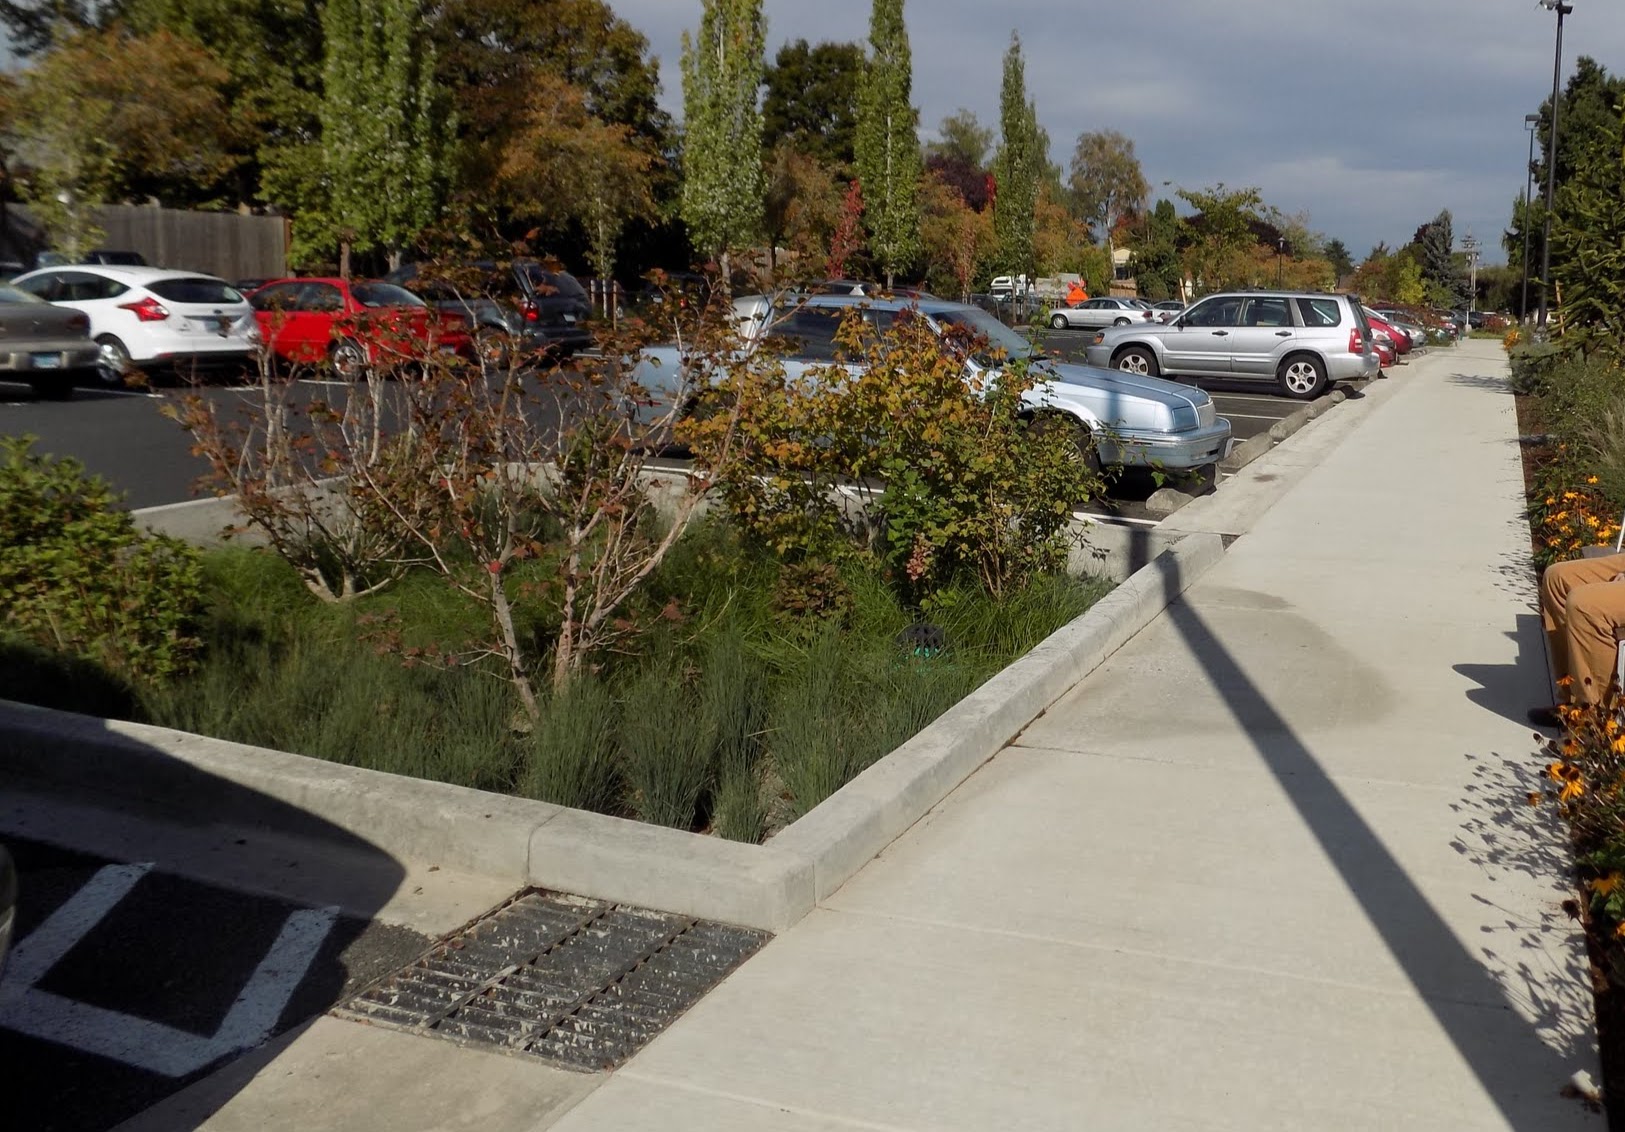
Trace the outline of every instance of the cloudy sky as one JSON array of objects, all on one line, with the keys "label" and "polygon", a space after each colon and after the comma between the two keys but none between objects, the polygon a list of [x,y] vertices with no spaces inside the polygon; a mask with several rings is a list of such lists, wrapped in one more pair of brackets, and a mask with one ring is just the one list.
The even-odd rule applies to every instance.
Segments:
[{"label": "cloudy sky", "polygon": [[[1504,261],[1498,242],[1523,183],[1528,141],[1522,122],[1550,93],[1556,16],[1528,0],[907,0],[905,12],[913,50],[915,99],[927,137],[944,116],[963,106],[996,128],[1002,55],[1013,29],[1023,40],[1029,91],[1063,166],[1080,132],[1114,127],[1132,138],[1152,186],[1258,186],[1266,201],[1290,213],[1308,211],[1313,228],[1344,240],[1358,260],[1376,243],[1402,244],[1443,207],[1454,212],[1457,237],[1469,230],[1484,242],[1487,262]],[[765,0],[769,59],[786,40],[867,40],[870,0]],[[679,39],[684,28],[698,28],[701,0],[609,0],[617,13],[646,33],[662,64],[665,104],[680,117]],[[1613,73],[1625,71],[1625,6],[1618,0],[1571,0],[1576,10],[1565,22],[1564,65],[1566,77],[1578,52],[1592,55]]]}]

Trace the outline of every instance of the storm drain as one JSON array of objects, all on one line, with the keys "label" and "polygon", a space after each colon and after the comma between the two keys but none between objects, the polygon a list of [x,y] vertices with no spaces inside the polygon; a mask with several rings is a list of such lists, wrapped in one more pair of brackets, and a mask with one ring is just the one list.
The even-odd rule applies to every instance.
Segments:
[{"label": "storm drain", "polygon": [[533,891],[522,895],[335,1011],[341,1017],[538,1056],[569,1068],[588,1071],[608,1069],[624,1061],[664,1029],[769,939],[763,932],[578,897]]}]

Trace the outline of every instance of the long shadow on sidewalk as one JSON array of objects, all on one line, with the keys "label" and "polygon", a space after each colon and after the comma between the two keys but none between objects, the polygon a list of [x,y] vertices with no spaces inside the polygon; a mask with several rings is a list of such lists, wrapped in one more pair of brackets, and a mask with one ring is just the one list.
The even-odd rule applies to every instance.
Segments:
[{"label": "long shadow on sidewalk", "polygon": [[[1466,948],[1334,780],[1193,607],[1181,597],[1168,605],[1168,616],[1224,698],[1226,705],[1245,733],[1435,1019],[1511,1127],[1548,1130],[1561,1101],[1555,1096],[1578,1065],[1570,1064],[1540,1036],[1550,1029],[1551,1015],[1565,1013],[1561,988],[1524,988],[1515,1003],[1506,986]],[[1168,564],[1168,592],[1179,592],[1178,564]],[[1536,1023],[1520,1017],[1519,1008],[1535,1014]]]}]

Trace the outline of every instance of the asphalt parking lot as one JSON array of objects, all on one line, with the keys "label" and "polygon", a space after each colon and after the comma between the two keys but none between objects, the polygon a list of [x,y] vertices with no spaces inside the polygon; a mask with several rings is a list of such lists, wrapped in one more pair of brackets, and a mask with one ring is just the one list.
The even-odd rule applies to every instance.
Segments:
[{"label": "asphalt parking lot", "polygon": [[[110,390],[93,384],[82,384],[73,400],[61,402],[37,400],[26,385],[0,382],[0,435],[38,437],[37,451],[80,459],[90,472],[106,477],[134,509],[184,502],[198,497],[197,484],[208,468],[192,451],[190,439],[181,427],[160,413],[165,398],[179,391]],[[1220,415],[1230,420],[1237,442],[1268,430],[1275,422],[1297,410],[1303,403],[1279,395],[1266,383],[1202,381],[1194,383],[1210,392]],[[1118,477],[1108,490],[1110,498],[1128,505],[1126,513],[1157,488],[1151,475],[1131,472]],[[1039,337],[1044,346],[1067,360],[1079,360],[1092,332],[1043,330]],[[251,389],[210,386],[199,389],[198,394],[229,418],[256,394]],[[321,397],[328,382],[308,381],[296,384],[296,396],[308,401]]]},{"label": "asphalt parking lot", "polygon": [[113,1127],[269,1038],[321,1012],[422,952],[430,941],[407,929],[182,878],[145,862],[117,860],[8,836],[20,875],[17,943],[0,981],[0,1059],[8,1082],[5,1127],[34,1132],[89,1132]]}]

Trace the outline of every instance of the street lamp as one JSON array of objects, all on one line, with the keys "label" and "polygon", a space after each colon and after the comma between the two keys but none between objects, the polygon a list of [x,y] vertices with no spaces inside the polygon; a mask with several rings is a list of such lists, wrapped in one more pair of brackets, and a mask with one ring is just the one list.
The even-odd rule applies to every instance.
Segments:
[{"label": "street lamp", "polygon": [[1278,289],[1284,288],[1284,255],[1286,244],[1284,236],[1278,238]]},{"label": "street lamp", "polygon": [[1550,286],[1550,243],[1551,221],[1555,188],[1555,160],[1559,128],[1562,39],[1564,18],[1573,11],[1572,5],[1559,0],[1539,0],[1540,6],[1557,13],[1557,21],[1553,89],[1551,104],[1551,123],[1547,151],[1547,181],[1545,195],[1540,302],[1537,323],[1543,331],[1548,320],[1548,297]]},{"label": "street lamp", "polygon": [[1529,210],[1532,200],[1533,158],[1535,135],[1538,130],[1539,114],[1528,114],[1524,119],[1526,131],[1529,135],[1529,150],[1526,168],[1526,190],[1524,198],[1524,215],[1522,221],[1524,232],[1524,244],[1522,260],[1522,296],[1519,311],[1520,326],[1527,323],[1529,282],[1530,228],[1531,221]]}]

